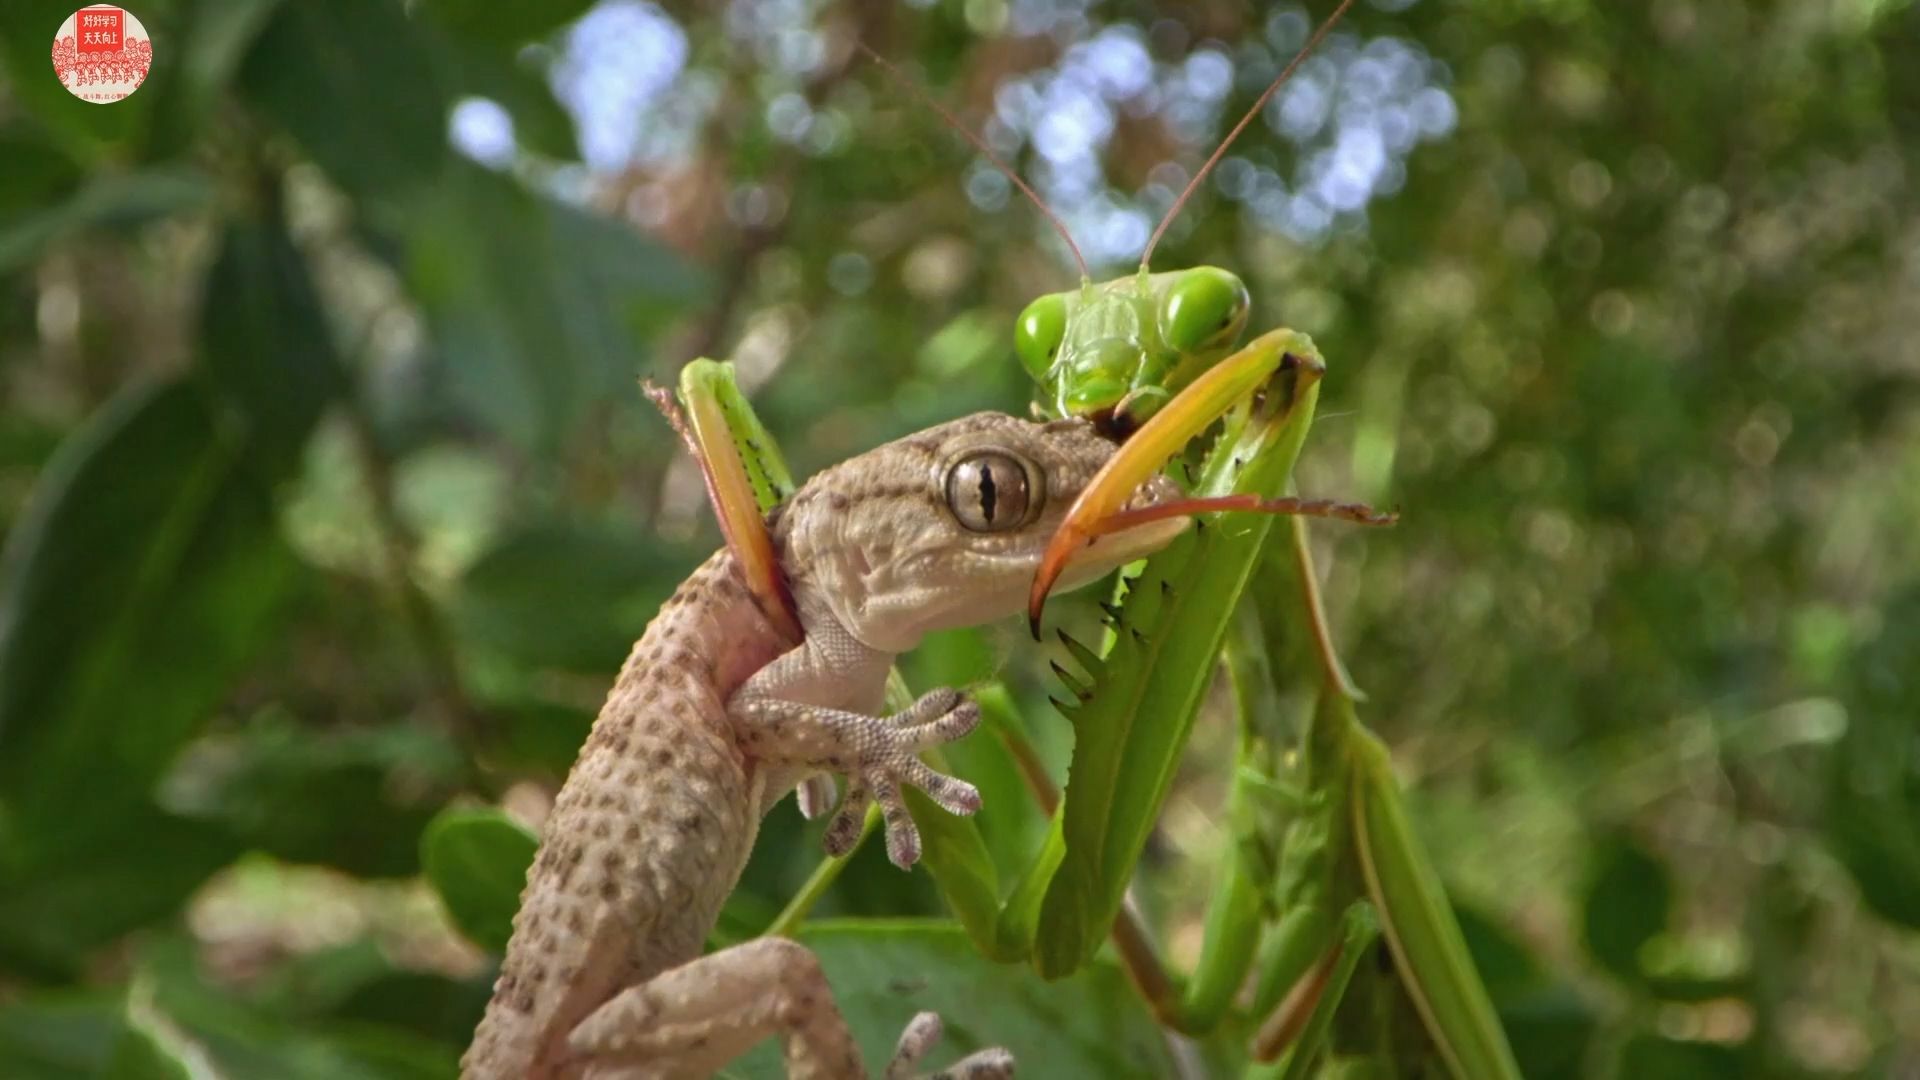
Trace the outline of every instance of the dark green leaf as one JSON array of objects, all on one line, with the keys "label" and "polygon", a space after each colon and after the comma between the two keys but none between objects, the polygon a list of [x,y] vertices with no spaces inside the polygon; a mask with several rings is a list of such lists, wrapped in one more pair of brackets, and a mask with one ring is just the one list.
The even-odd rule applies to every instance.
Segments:
[{"label": "dark green leaf", "polygon": [[641,369],[643,330],[656,327],[699,293],[699,281],[671,253],[618,223],[531,194],[510,179],[461,162],[437,200],[412,223],[408,277],[429,318],[454,393],[488,425],[531,452],[553,455],[592,409],[610,400],[628,400]]},{"label": "dark green leaf", "polygon": [[1500,996],[1497,1002],[1501,1024],[1506,1031],[1522,1073],[1529,1080],[1580,1080],[1587,1075],[1585,1064],[1600,1023],[1594,1008],[1570,987],[1556,986]]},{"label": "dark green leaf", "polygon": [[1653,1035],[1638,1035],[1628,1042],[1621,1053],[1617,1075],[1623,1080],[1735,1080],[1746,1075],[1738,1048],[1720,1044],[1684,1041]]},{"label": "dark green leaf", "polygon": [[88,952],[127,933],[173,916],[209,876],[232,861],[242,849],[232,836],[216,826],[167,814],[149,807],[129,807],[117,800],[105,801],[65,826],[41,826],[18,847],[37,852],[0,872],[0,969],[10,967],[50,978],[70,977]]},{"label": "dark green leaf", "polygon": [[498,721],[497,741],[493,749],[515,769],[543,771],[555,778],[563,777],[577,756],[595,716],[582,707],[520,698],[489,698],[485,703],[488,713]]},{"label": "dark green leaf", "polygon": [[123,1001],[118,994],[92,991],[37,994],[0,1004],[0,1064],[4,1064],[9,1080],[75,1080],[100,1076],[112,1057],[118,1041],[128,1030]]},{"label": "dark green leaf", "polygon": [[210,201],[214,191],[206,178],[196,171],[180,167],[158,167],[132,172],[98,172],[68,197],[56,203],[20,213],[0,223],[0,273],[35,261],[46,246],[84,229],[111,229],[123,234],[154,219],[198,209]]},{"label": "dark green leaf", "polygon": [[559,104],[545,78],[512,58],[474,50],[459,50],[449,59],[450,78],[458,93],[492,99],[506,110],[513,121],[513,133],[516,144],[546,157],[566,161],[579,160],[580,154],[573,117]]},{"label": "dark green leaf", "polygon": [[318,732],[263,717],[236,738],[220,742],[213,756],[223,764],[193,779],[197,815],[220,822],[249,846],[291,862],[329,865],[363,877],[394,877],[419,871],[420,839],[433,814],[455,788],[461,771],[459,750],[439,735],[403,726]]},{"label": "dark green leaf", "polygon": [[468,644],[526,665],[600,674],[615,671],[658,607],[705,553],[687,549],[661,549],[633,536],[630,528],[552,521],[531,523],[512,529],[471,565],[462,578],[452,606],[455,629]]},{"label": "dark green leaf", "polygon": [[240,83],[249,99],[290,133],[336,181],[361,198],[399,201],[423,193],[451,158],[446,136],[447,96],[435,82],[431,51],[400,5],[386,0],[329,0],[325,3],[285,3],[277,10],[243,63]]},{"label": "dark green leaf", "polygon": [[1474,908],[1454,903],[1453,911],[1474,964],[1488,993],[1497,1003],[1539,987],[1543,977],[1538,961],[1507,929]]},{"label": "dark green leaf", "polygon": [[1601,840],[1593,857],[1584,900],[1584,936],[1589,953],[1601,966],[1621,978],[1639,986],[1645,979],[1640,952],[1649,941],[1666,930],[1673,900],[1673,886],[1665,864],[1625,834],[1616,834]]},{"label": "dark green leaf", "polygon": [[191,1080],[193,1073],[186,1063],[167,1049],[149,1033],[136,1028],[128,1028],[115,1041],[111,1055],[103,1074],[103,1080]]},{"label": "dark green leaf", "polygon": [[399,967],[379,940],[364,937],[349,944],[292,957],[246,988],[247,1001],[263,1011],[302,1024],[342,1021],[394,1027],[450,1045],[464,1045],[470,1037],[491,994],[492,979],[490,975],[458,980]]},{"label": "dark green leaf", "polygon": [[283,0],[180,0],[165,34],[155,31],[160,47],[155,50],[153,69],[140,93],[153,96],[153,120],[146,140],[149,157],[165,157],[185,150],[213,113],[254,41]]},{"label": "dark green leaf", "polygon": [[152,988],[152,1009],[190,1040],[222,1078],[232,1080],[442,1080],[455,1074],[459,1045],[419,1037],[398,1029],[347,1021],[296,1022],[255,1004],[201,975],[198,944],[184,937],[163,937],[141,950],[136,981]]},{"label": "dark green leaf", "polygon": [[421,6],[426,15],[447,28],[453,34],[470,43],[505,50],[544,37],[577,18],[593,5],[594,0],[424,0]]},{"label": "dark green leaf", "polygon": [[1916,742],[1915,716],[1920,716],[1920,590],[1910,590],[1888,606],[1880,636],[1857,656],[1851,667],[1847,697],[1848,727],[1833,748],[1828,782],[1826,828],[1828,844],[1852,874],[1866,903],[1882,916],[1911,928],[1920,928],[1920,742]]},{"label": "dark green leaf", "polygon": [[[298,567],[276,532],[271,500],[246,461],[247,444],[221,429],[197,386],[176,382],[127,390],[68,441],[40,477],[33,503],[0,556],[0,792],[13,814],[17,840],[26,851],[45,850],[53,823],[71,824],[79,811],[99,819],[126,802],[136,804],[183,744],[203,724],[225,690],[274,625]],[[75,805],[72,784],[83,775],[100,795]]]},{"label": "dark green leaf", "polygon": [[446,810],[433,820],[422,839],[424,869],[457,927],[477,944],[496,953],[504,951],[537,844],[533,834],[501,813],[490,810]]},{"label": "dark green leaf", "polygon": [[255,459],[269,483],[291,470],[324,408],[345,389],[346,379],[332,345],[332,336],[303,257],[279,222],[242,220],[231,224],[206,282],[202,327],[207,370],[215,383],[238,406]]},{"label": "dark green leaf", "polygon": [[0,160],[7,161],[7,168],[0,171],[0,223],[12,224],[24,216],[66,201],[81,182],[81,170],[74,160],[43,134],[24,124],[14,123],[0,130]]}]

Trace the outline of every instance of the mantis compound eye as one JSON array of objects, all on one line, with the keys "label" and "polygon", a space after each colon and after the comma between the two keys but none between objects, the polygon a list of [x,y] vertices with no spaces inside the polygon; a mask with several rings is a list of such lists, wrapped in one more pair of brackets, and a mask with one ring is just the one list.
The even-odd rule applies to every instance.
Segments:
[{"label": "mantis compound eye", "polygon": [[962,458],[951,467],[946,477],[946,497],[949,509],[964,528],[974,532],[1003,532],[1027,523],[1040,505],[1041,495],[1025,462],[1007,452],[995,450],[983,450]]},{"label": "mantis compound eye", "polygon": [[1034,301],[1021,313],[1016,325],[1016,351],[1023,365],[1037,382],[1045,385],[1051,368],[1063,342],[1066,325],[1066,298],[1060,294],[1049,294]]},{"label": "mantis compound eye", "polygon": [[1183,273],[1167,289],[1161,301],[1159,320],[1163,339],[1170,348],[1182,354],[1231,341],[1244,325],[1249,307],[1247,288],[1236,275],[1213,267],[1198,267]]}]

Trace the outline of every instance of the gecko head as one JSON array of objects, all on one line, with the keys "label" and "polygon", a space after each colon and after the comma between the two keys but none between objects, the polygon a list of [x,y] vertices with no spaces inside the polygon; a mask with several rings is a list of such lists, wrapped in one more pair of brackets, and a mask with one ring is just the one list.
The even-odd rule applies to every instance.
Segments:
[{"label": "gecko head", "polygon": [[[1085,420],[1035,422],[997,413],[979,413],[888,443],[815,476],[795,494],[773,527],[804,621],[828,613],[868,646],[895,653],[911,648],[928,632],[993,621],[1023,611],[1036,567],[1068,509],[1116,448]],[[1062,577],[1064,588],[1077,588],[1162,547],[1185,528],[1187,518],[1170,518],[1100,536],[1078,552]],[[1157,474],[1140,486],[1125,507],[1132,510],[1181,497],[1173,482]]]}]

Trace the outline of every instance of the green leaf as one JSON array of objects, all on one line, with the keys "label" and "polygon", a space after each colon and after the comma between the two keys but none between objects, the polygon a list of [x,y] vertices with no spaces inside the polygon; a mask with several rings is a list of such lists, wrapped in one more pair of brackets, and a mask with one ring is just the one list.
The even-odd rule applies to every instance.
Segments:
[{"label": "green leaf", "polygon": [[234,738],[219,741],[210,755],[221,765],[191,779],[197,816],[221,823],[251,848],[290,862],[329,865],[361,877],[398,877],[419,871],[420,838],[437,809],[457,787],[462,774],[460,750],[442,735],[406,726],[315,731],[273,716],[263,716]]},{"label": "green leaf", "polygon": [[473,942],[494,953],[504,952],[537,845],[534,834],[496,810],[446,810],[430,823],[422,841],[422,858],[426,873],[454,922]]},{"label": "green leaf", "polygon": [[420,7],[426,15],[466,42],[503,50],[544,38],[581,15],[593,6],[594,0],[424,0]]},{"label": "green leaf", "polygon": [[437,82],[430,48],[401,5],[387,0],[329,0],[325,3],[285,3],[279,7],[245,59],[240,82],[246,97],[294,137],[337,182],[362,199],[392,200],[422,195],[452,158],[446,135],[447,95]]},{"label": "green leaf", "polygon": [[71,978],[89,952],[124,935],[173,916],[210,875],[229,864],[242,850],[235,837],[215,825],[174,816],[150,807],[128,807],[115,800],[105,810],[93,808],[64,825],[42,825],[27,839],[34,852],[0,871],[0,967],[31,972],[46,978]]},{"label": "green leaf", "polygon": [[557,779],[565,776],[590,730],[595,715],[582,705],[551,702],[533,698],[508,695],[487,697],[484,702],[488,714],[496,719],[498,726],[488,752],[499,755],[503,765],[518,771],[542,771]]},{"label": "green leaf", "polygon": [[1887,607],[1880,636],[1858,654],[1850,668],[1847,693],[1848,723],[1844,736],[1831,748],[1825,821],[1827,843],[1851,873],[1867,905],[1883,917],[1910,928],[1920,928],[1920,747],[1914,737],[1914,717],[1920,714],[1920,589],[1910,588]]},{"label": "green leaf", "polygon": [[[998,1045],[1014,1053],[1021,1076],[1131,1078],[1176,1076],[1163,1035],[1117,968],[1097,963],[1068,980],[1048,984],[1026,968],[1002,966],[978,956],[959,927],[943,922],[861,920],[817,922],[804,928],[798,939],[816,952],[868,1065],[876,1069],[889,1059],[900,1031],[916,1012],[930,1009],[941,1014],[946,1033],[928,1061],[928,1072],[972,1050]],[[723,1077],[781,1078],[776,1046],[770,1042],[723,1071]]]},{"label": "green leaf", "polygon": [[1545,978],[1537,959],[1508,931],[1488,916],[1471,907],[1462,906],[1456,903],[1453,912],[1477,971],[1490,995],[1497,1001],[1527,993],[1543,985]]},{"label": "green leaf", "polygon": [[206,281],[201,330],[207,369],[213,383],[236,404],[261,473],[270,482],[293,470],[318,418],[329,403],[343,393],[348,382],[332,343],[332,335],[305,261],[280,221],[240,221],[230,224]]},{"label": "green leaf", "polygon": [[129,1030],[122,997],[114,993],[60,991],[23,997],[0,1004],[0,1063],[4,1063],[9,1080],[68,1080],[99,1076],[111,1060],[120,1038]]},{"label": "green leaf", "polygon": [[153,989],[148,1007],[203,1054],[212,1074],[228,1080],[438,1080],[455,1075],[460,1047],[443,1041],[422,1038],[393,1027],[340,1020],[323,1021],[285,1016],[247,1000],[201,975],[199,944],[184,935],[161,936],[139,951],[134,982]]},{"label": "green leaf", "polygon": [[102,1074],[104,1080],[191,1080],[193,1073],[185,1062],[166,1048],[150,1033],[130,1027],[115,1041],[110,1058]]},{"label": "green leaf", "polygon": [[512,180],[464,162],[453,169],[438,198],[412,221],[409,237],[407,274],[411,288],[424,307],[456,398],[479,419],[529,452],[553,456],[594,409],[610,399],[629,400],[649,334],[699,295],[701,283],[671,252],[624,226],[528,192]]},{"label": "green leaf", "polygon": [[941,892],[978,950],[992,958],[1006,963],[1025,959],[1021,952],[1000,950],[996,929],[999,912],[998,873],[976,823],[971,818],[950,814],[913,787],[903,790],[911,814],[921,834],[925,863]]},{"label": "green leaf", "polygon": [[100,172],[68,196],[50,205],[36,206],[0,222],[0,274],[34,262],[47,246],[84,230],[103,229],[124,233],[153,220],[199,209],[212,201],[214,187],[199,171],[170,165],[128,172]]},{"label": "green leaf", "polygon": [[155,52],[153,69],[140,95],[151,95],[153,116],[146,140],[147,156],[161,158],[185,150],[215,111],[256,38],[284,0],[179,0],[164,33],[155,28],[161,45]]},{"label": "green leaf", "polygon": [[1645,1034],[1633,1038],[1624,1046],[1619,1059],[1618,1076],[1635,1080],[1733,1080],[1749,1075],[1743,1066],[1738,1048],[1718,1044],[1686,1041]]},{"label": "green leaf", "polygon": [[[246,442],[220,429],[200,390],[189,382],[174,382],[125,390],[67,442],[41,475],[32,503],[0,554],[0,796],[12,812],[17,843],[28,853],[47,850],[55,823],[108,819],[126,804],[137,804],[183,744],[196,732],[276,623],[299,568],[276,532],[271,499],[248,464]],[[95,794],[79,799],[71,785],[84,775]]]},{"label": "green leaf", "polygon": [[519,58],[479,49],[441,44],[440,51],[450,85],[458,96],[476,96],[492,100],[506,110],[512,119],[514,141],[520,146],[556,160],[573,161],[581,158],[573,116],[558,102],[547,79]]},{"label": "green leaf", "polygon": [[23,216],[68,198],[81,185],[82,173],[78,163],[44,134],[23,123],[13,122],[0,129],[0,159],[8,162],[8,167],[0,172],[0,223],[11,223]]},{"label": "green leaf", "polygon": [[454,628],[467,645],[527,666],[600,674],[617,668],[652,615],[705,553],[689,548],[667,548],[636,540],[630,526],[549,520],[530,522],[511,529],[478,558],[461,577],[451,607]]},{"label": "green leaf", "polygon": [[1644,985],[1645,975],[1640,956],[1647,943],[1667,929],[1673,899],[1671,878],[1664,863],[1625,834],[1614,834],[1601,841],[1594,854],[1584,901],[1584,937],[1589,952],[1602,967],[1634,985]]},{"label": "green leaf", "polygon": [[347,944],[289,957],[246,986],[247,1002],[265,1012],[308,1026],[337,1022],[353,1022],[404,1030],[445,1044],[463,1046],[468,1042],[492,993],[491,972],[459,980],[405,969],[389,957],[387,947],[374,937],[363,937]]}]

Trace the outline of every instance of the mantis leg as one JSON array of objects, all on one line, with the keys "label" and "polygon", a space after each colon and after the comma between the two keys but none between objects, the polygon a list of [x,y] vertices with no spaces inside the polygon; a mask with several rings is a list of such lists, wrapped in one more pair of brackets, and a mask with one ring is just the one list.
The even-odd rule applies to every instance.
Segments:
[{"label": "mantis leg", "polygon": [[1249,401],[1257,389],[1289,362],[1300,365],[1316,379],[1325,369],[1311,340],[1296,331],[1281,329],[1264,334],[1196,379],[1129,438],[1080,495],[1057,530],[1037,572],[1030,596],[1029,617],[1036,628],[1045,599],[1075,549],[1095,535],[1097,523],[1117,513],[1140,484],[1229,410]]},{"label": "mantis leg", "polygon": [[731,365],[701,358],[683,367],[678,394],[687,412],[683,415],[665,391],[649,385],[646,393],[674,425],[701,469],[709,498],[728,545],[757,603],[794,646],[803,636],[790,594],[773,548],[764,515],[794,490],[793,482],[775,445],[737,388]]}]

